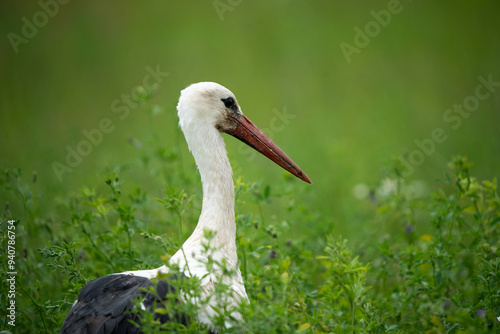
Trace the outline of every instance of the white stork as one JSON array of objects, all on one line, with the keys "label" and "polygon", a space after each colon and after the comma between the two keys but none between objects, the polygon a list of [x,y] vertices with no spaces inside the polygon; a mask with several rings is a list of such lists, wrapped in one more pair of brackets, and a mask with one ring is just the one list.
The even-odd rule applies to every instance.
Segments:
[{"label": "white stork", "polygon": [[[195,230],[170,260],[170,264],[177,264],[185,276],[197,276],[201,281],[203,296],[210,299],[221,273],[208,272],[206,264],[207,258],[204,246],[207,242],[205,230],[213,230],[213,236],[210,240],[211,258],[217,262],[224,262],[227,268],[236,272],[230,277],[222,277],[223,282],[231,289],[230,302],[235,308],[244,300],[248,299],[238,264],[236,244],[236,230],[234,206],[234,188],[231,169],[221,132],[225,132],[247,144],[305,182],[312,183],[302,171],[282,150],[243,114],[233,93],[221,85],[211,82],[202,82],[191,85],[182,91],[177,108],[181,127],[199,170],[203,187],[203,200],[201,213]],[[154,286],[149,280],[169,271],[165,265],[156,269],[124,272],[105,276],[92,281],[83,288],[64,323],[60,333],[140,333],[139,329],[130,323],[130,319],[140,322],[137,315],[131,314],[132,300],[142,295],[143,299],[141,307],[154,313],[153,306],[154,302],[165,298],[169,289],[168,280],[160,280],[156,288],[156,296],[145,292],[139,288]],[[215,330],[210,319],[214,312],[212,307],[215,300],[199,309],[197,321],[207,324],[208,328]],[[241,320],[241,315],[234,310],[225,327],[231,327],[231,321]],[[154,315],[161,321],[179,321],[187,319],[172,319],[158,314]]]}]

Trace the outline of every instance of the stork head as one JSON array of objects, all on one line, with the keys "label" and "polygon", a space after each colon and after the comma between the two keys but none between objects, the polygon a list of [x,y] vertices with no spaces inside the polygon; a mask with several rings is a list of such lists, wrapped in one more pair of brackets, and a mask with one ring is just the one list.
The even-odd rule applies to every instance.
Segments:
[{"label": "stork head", "polygon": [[210,82],[202,82],[193,84],[182,90],[177,108],[180,121],[179,123],[184,133],[191,128],[202,128],[211,127],[235,137],[267,157],[288,171],[292,174],[308,183],[312,183],[305,173],[266,135],[243,114],[233,93],[226,88],[216,83]]}]

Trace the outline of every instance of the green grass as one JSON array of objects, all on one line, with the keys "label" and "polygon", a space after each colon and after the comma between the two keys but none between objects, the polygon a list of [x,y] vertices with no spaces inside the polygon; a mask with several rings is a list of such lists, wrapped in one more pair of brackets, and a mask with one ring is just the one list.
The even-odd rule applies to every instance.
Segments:
[{"label": "green grass", "polygon": [[[500,247],[500,203],[496,181],[479,181],[470,174],[471,164],[467,159],[458,157],[452,161],[444,179],[431,185],[432,192],[418,193],[414,184],[401,177],[401,166],[396,162],[386,175],[395,185],[384,194],[373,195],[359,202],[365,224],[364,241],[349,243],[331,229],[331,221],[304,205],[295,205],[295,192],[303,186],[287,175],[276,184],[246,182],[240,177],[236,179],[237,207],[237,242],[241,269],[251,304],[240,306],[245,322],[225,332],[326,333],[393,332],[466,333],[495,332],[499,326],[497,318],[500,313]],[[2,217],[1,244],[6,250],[8,239],[7,226],[15,211],[24,213],[15,221],[16,243],[16,331],[29,331],[34,327],[43,332],[56,332],[80,290],[91,279],[114,272],[157,267],[166,262],[193,229],[199,209],[200,193],[191,194],[182,189],[191,189],[197,173],[193,170],[183,180],[167,186],[159,199],[136,186],[126,191],[127,172],[114,171],[106,174],[100,183],[81,187],[52,207],[45,206],[43,197],[33,191],[33,178],[16,169],[6,169],[0,178],[4,196],[13,200]],[[163,306],[167,313],[179,309],[194,315],[197,308],[184,304],[171,303]],[[169,325],[171,331],[196,333],[204,328],[194,322],[188,328]],[[145,314],[143,321],[144,331],[153,333],[161,327]],[[292,232],[296,224],[315,226],[308,235],[298,236]],[[253,201],[259,209],[253,213],[241,208],[246,201]],[[278,206],[286,209],[278,216],[267,214],[268,208]],[[5,250],[0,258],[3,273],[7,272],[8,256]],[[9,286],[3,279],[0,295],[6,301]],[[2,329],[11,330],[6,318],[2,317]],[[180,280],[179,288],[187,289],[184,280]],[[213,321],[223,327],[222,317]],[[221,317],[229,311],[221,308]],[[189,289],[197,290],[190,282]],[[216,293],[224,295],[224,288]]]},{"label": "green grass", "polygon": [[[16,54],[5,37],[0,59],[0,150],[3,165],[12,168],[20,166],[28,173],[37,170],[39,188],[48,196],[63,197],[68,191],[99,180],[105,171],[117,165],[134,165],[144,153],[138,146],[151,140],[152,133],[160,147],[177,147],[185,168],[191,168],[191,159],[178,128],[175,108],[180,90],[192,83],[206,80],[219,82],[233,91],[247,116],[261,128],[270,128],[274,110],[286,110],[295,117],[274,133],[274,139],[314,181],[314,188],[297,199],[298,203],[310,200],[324,215],[331,216],[337,230],[351,239],[365,226],[356,216],[355,202],[350,195],[352,187],[361,182],[374,186],[391,157],[415,149],[414,140],[427,138],[435,127],[444,127],[449,137],[416,171],[415,179],[433,180],[452,155],[464,154],[476,163],[476,174],[484,179],[497,176],[500,169],[498,91],[480,104],[479,108],[454,132],[441,118],[445,111],[475,91],[478,76],[492,74],[495,80],[500,80],[499,45],[491,32],[500,31],[500,22],[495,15],[498,2],[494,0],[463,2],[401,1],[404,10],[348,64],[339,47],[340,42],[353,43],[355,26],[362,27],[373,19],[370,12],[387,8],[387,0],[347,2],[311,3],[304,1],[242,1],[220,21],[212,2],[204,1],[196,5],[158,1],[125,4],[118,2],[69,2]],[[111,119],[115,127],[81,164],[59,181],[52,168],[53,161],[64,162],[67,145],[74,148],[84,137],[81,131],[95,129],[103,118]],[[147,66],[157,67],[170,74],[161,83],[146,107],[136,107],[124,120],[111,110],[111,103],[143,83]],[[240,154],[240,142],[227,140],[231,161],[243,166],[240,175],[252,180],[263,179],[271,185],[281,172],[259,157],[249,161],[246,154]],[[40,9],[38,3],[1,2],[0,35],[22,31],[22,16],[30,18]],[[157,192],[165,179],[156,184],[143,184],[144,191]],[[162,113],[149,113],[156,105]]]}]

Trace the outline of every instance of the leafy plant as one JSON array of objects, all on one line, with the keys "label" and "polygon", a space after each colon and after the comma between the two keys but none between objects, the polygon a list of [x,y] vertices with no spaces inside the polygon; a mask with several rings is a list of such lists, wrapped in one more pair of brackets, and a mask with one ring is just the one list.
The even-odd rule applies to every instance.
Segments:
[{"label": "leafy plant", "polygon": [[[437,182],[404,179],[397,162],[369,195],[358,203],[365,226],[365,237],[359,242],[349,242],[333,232],[329,219],[305,205],[296,206],[294,194],[302,187],[285,176],[278,184],[248,183],[238,176],[235,181],[237,238],[240,266],[249,299],[236,309],[245,320],[227,328],[226,320],[234,309],[224,302],[229,289],[221,280],[211,296],[220,301],[213,314],[213,322],[225,333],[421,333],[485,333],[498,331],[500,311],[500,202],[496,180],[480,181],[471,176],[472,164],[462,156],[450,161],[450,172]],[[0,243],[6,249],[8,220],[16,217],[16,330],[29,333],[34,327],[40,332],[57,332],[81,288],[93,278],[120,271],[154,268],[166,263],[194,227],[199,211],[199,190],[192,190],[197,171],[183,170],[184,177],[169,181],[162,196],[150,195],[148,188],[129,185],[136,184],[128,173],[117,168],[105,174],[102,183],[82,187],[49,204],[37,191],[33,178],[16,169],[5,171],[0,179],[2,197],[7,199],[1,221]],[[168,302],[156,305],[156,312],[171,315],[182,314],[192,320],[186,327],[178,323],[160,324],[151,313],[136,307],[144,333],[153,333],[161,329],[183,333],[196,333],[209,330],[195,320],[200,304],[206,303],[196,279],[170,280],[173,288]],[[161,162],[175,168],[178,156],[161,154],[153,150],[143,170]],[[224,262],[214,262],[210,257],[206,264],[210,270],[231,275]],[[308,233],[294,234],[296,224],[315,227]],[[7,273],[8,258],[6,251],[0,253],[1,269]],[[0,288],[2,303],[7,300],[8,286],[3,279]],[[1,330],[9,330],[7,318],[2,316]],[[273,212],[277,208],[285,208],[278,215]],[[179,268],[171,268],[180,278]],[[160,172],[150,177],[162,177]]]}]

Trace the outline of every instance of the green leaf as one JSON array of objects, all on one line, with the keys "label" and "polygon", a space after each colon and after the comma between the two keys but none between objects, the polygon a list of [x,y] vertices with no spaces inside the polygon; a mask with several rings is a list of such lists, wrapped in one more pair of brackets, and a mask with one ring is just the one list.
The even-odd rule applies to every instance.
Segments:
[{"label": "green leaf", "polygon": [[301,325],[297,330],[299,332],[305,331],[306,330],[310,328],[311,326],[311,324],[309,323],[305,323]]}]

